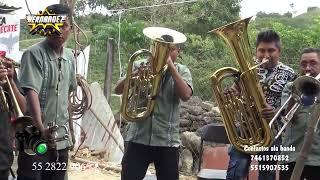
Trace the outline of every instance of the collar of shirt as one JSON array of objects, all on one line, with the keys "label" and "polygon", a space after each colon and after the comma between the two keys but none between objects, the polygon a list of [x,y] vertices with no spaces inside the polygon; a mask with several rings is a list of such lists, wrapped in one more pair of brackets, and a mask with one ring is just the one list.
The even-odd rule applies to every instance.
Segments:
[{"label": "collar of shirt", "polygon": [[[260,66],[257,68],[265,69],[269,71],[271,70],[271,71],[276,69],[277,68],[281,65],[282,65],[282,62],[278,61],[278,63],[273,67],[267,68],[263,68]],[[256,59],[255,61],[255,65],[260,64],[258,63],[262,63],[258,60],[260,59]]]},{"label": "collar of shirt", "polygon": [[65,61],[67,61],[67,56],[64,46],[63,49],[62,55],[63,56],[59,57],[58,56],[52,48],[44,41],[40,44],[43,46],[44,46],[47,53],[49,57],[50,62],[51,61],[54,61],[60,58],[64,60]]}]

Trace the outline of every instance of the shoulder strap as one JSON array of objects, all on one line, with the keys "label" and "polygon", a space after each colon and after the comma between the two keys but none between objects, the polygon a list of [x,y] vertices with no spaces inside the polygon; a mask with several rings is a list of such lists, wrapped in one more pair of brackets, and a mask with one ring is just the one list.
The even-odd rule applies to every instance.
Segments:
[{"label": "shoulder strap", "polygon": [[48,64],[45,59],[43,62],[43,76],[42,87],[40,93],[39,99],[40,101],[40,105],[41,113],[43,113],[45,106],[47,95],[47,89],[48,73]]}]

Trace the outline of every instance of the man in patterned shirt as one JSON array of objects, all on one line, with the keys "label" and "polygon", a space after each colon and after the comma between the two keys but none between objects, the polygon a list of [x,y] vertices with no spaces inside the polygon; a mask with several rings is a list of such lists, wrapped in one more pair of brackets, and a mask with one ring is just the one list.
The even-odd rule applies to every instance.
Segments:
[{"label": "man in patterned shirt", "polygon": [[[259,33],[257,37],[256,44],[256,55],[257,59],[256,63],[260,63],[264,59],[268,59],[269,61],[261,65],[258,69],[258,74],[263,91],[267,102],[266,107],[262,110],[262,115],[264,119],[271,120],[275,114],[276,110],[280,105],[281,94],[284,87],[287,83],[291,81],[295,78],[295,74],[292,68],[289,67],[280,62],[279,61],[281,50],[280,37],[275,31],[271,30],[267,30]],[[248,176],[249,168],[251,161],[251,155],[241,152],[237,150],[232,146],[229,154],[230,158],[227,173],[227,180],[239,180],[244,179]],[[259,171],[259,180],[275,180],[275,171]],[[278,153],[274,151],[266,151],[258,154],[272,155]],[[276,161],[260,161],[259,164],[276,164]],[[239,93],[238,89],[235,85],[230,89],[236,93]],[[274,143],[274,145],[280,145],[280,139],[277,139]]]}]

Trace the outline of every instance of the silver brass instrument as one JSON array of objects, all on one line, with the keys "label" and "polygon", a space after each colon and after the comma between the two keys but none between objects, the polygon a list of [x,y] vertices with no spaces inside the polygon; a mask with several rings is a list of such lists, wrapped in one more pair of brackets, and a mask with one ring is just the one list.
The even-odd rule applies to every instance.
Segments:
[{"label": "silver brass instrument", "polygon": [[[137,51],[130,57],[126,76],[122,98],[122,103],[120,111],[122,115],[127,121],[131,121],[135,122],[143,120],[151,114],[154,108],[155,102],[155,98],[158,93],[163,75],[166,70],[166,61],[168,57],[170,52],[175,45],[182,43],[186,41],[186,36],[179,32],[171,29],[159,27],[148,27],[143,30],[144,35],[151,39],[153,42],[153,47],[151,51],[146,49],[142,49]],[[133,72],[134,63],[137,57],[143,53],[147,54],[150,58],[143,69],[140,69],[140,73],[136,76]],[[173,38],[173,42],[165,41],[164,36],[169,36]]]},{"label": "silver brass instrument", "polygon": [[[237,150],[247,153],[257,153],[254,151],[246,150],[256,147],[267,147],[271,146],[273,139],[272,131],[266,119],[262,118],[261,112],[266,102],[262,89],[259,82],[256,67],[253,63],[253,58],[247,32],[247,27],[251,17],[234,22],[210,31],[220,35],[230,47],[239,66],[239,70],[232,67],[225,67],[218,70],[211,76],[212,89],[222,115],[227,135],[230,142]],[[222,85],[222,81],[229,77],[238,77],[237,83],[238,83],[240,90],[240,95],[224,94],[224,88]]]},{"label": "silver brass instrument", "polygon": [[[58,142],[63,141],[69,139],[69,130],[67,126],[65,125],[60,125],[60,126],[55,124],[55,122],[51,122],[49,123],[48,124],[48,128],[53,130],[54,142]],[[64,134],[63,135],[59,137],[58,134],[58,129],[62,129],[64,132]]]},{"label": "silver brass instrument", "polygon": [[[308,106],[312,105],[317,102],[320,98],[320,74],[319,74],[315,77],[310,76],[310,74],[306,74],[306,75],[301,76],[294,80],[292,86],[292,93],[284,104],[283,104],[274,117],[270,122],[269,124],[270,128],[272,125],[285,109],[287,113],[281,117],[281,121],[283,122],[283,125],[275,137],[277,139],[281,134],[287,126],[291,120],[294,114],[301,105],[304,106]],[[290,103],[291,107],[287,107]],[[289,109],[286,108],[291,108]]]}]

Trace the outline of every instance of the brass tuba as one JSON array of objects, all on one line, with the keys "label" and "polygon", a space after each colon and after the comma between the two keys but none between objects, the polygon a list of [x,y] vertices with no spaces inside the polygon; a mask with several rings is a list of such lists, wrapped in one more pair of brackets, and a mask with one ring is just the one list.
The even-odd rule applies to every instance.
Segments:
[{"label": "brass tuba", "polygon": [[[182,43],[186,41],[186,36],[179,32],[171,29],[160,27],[148,27],[143,30],[144,35],[151,39],[153,41],[153,45],[151,51],[146,49],[142,49],[137,51],[130,57],[128,65],[127,73],[124,85],[121,108],[120,112],[124,119],[135,122],[143,120],[151,114],[154,108],[155,104],[155,100],[161,85],[161,81],[163,76],[167,69],[166,62],[170,52],[175,45]],[[139,67],[140,69],[139,73],[137,74],[133,72],[134,63],[137,57],[142,54],[147,54],[149,57],[148,61],[142,66]],[[170,37],[173,41],[166,41],[166,37]]]},{"label": "brass tuba", "polygon": [[[12,104],[13,111],[15,116],[15,120],[13,123],[14,126],[16,131],[21,131],[27,126],[31,125],[32,123],[32,118],[29,116],[24,116],[20,108],[16,98],[13,91],[11,84],[8,77],[6,75],[5,78],[6,84],[5,84],[7,91],[4,90],[4,86],[3,88],[0,84],[0,106],[3,112],[8,112],[10,111],[9,106],[9,104]],[[13,61],[12,64],[14,69],[15,68],[20,67],[20,64],[19,64],[10,59],[9,60]],[[0,60],[0,65],[4,64],[1,62],[5,59],[7,59],[9,58],[4,57],[1,57]],[[8,101],[6,94],[7,92],[8,94],[8,95],[11,99],[11,101]]]},{"label": "brass tuba", "polygon": [[[222,115],[228,138],[231,144],[235,145],[235,148],[243,152],[250,153],[256,153],[255,150],[259,148],[269,147],[272,143],[273,139],[272,131],[268,124],[267,120],[266,120],[261,117],[261,111],[265,103],[265,98],[261,87],[257,77],[256,67],[262,64],[254,66],[253,63],[253,58],[249,42],[247,31],[247,27],[251,17],[234,22],[210,31],[216,33],[221,36],[230,47],[239,66],[239,70],[231,67],[225,67],[218,70],[211,76],[212,89]],[[228,77],[234,77],[239,80],[235,82],[239,85],[240,91],[240,95],[225,94],[222,82]]]}]

